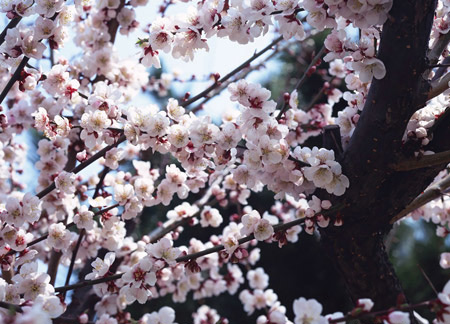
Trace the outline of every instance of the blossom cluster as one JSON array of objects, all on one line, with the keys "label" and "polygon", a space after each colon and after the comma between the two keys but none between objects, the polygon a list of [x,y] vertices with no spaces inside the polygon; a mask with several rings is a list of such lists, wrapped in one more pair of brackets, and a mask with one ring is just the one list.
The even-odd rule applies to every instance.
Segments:
[{"label": "blossom cluster", "polygon": [[409,141],[413,141],[418,142],[419,146],[418,150],[425,151],[427,144],[432,140],[432,135],[429,131],[444,112],[448,103],[448,99],[443,95],[435,98],[429,101],[425,107],[416,111],[412,116],[408,123],[403,139],[404,142]]},{"label": "blossom cluster", "polygon": [[29,58],[40,59],[46,47],[42,41],[47,39],[52,49],[56,49],[63,46],[68,36],[68,26],[74,18],[74,8],[71,6],[66,6],[64,1],[59,0],[57,1],[37,1],[36,3],[30,2],[27,4],[18,0],[16,5],[14,1],[3,2],[1,9],[2,12],[7,12],[14,16],[25,16],[38,15],[32,28],[29,28],[22,24],[15,28],[9,29],[6,34],[5,41],[2,45],[1,51],[7,55],[6,60],[12,60],[23,55]]},{"label": "blossom cluster", "polygon": [[438,2],[435,18],[433,22],[433,26],[431,34],[431,47],[433,47],[439,39],[439,38],[448,33],[450,29],[450,18],[449,14],[450,10],[450,4],[447,0],[443,0]]},{"label": "blossom cluster", "polygon": [[65,306],[58,297],[54,295],[54,288],[50,283],[50,277],[47,273],[38,272],[38,265],[36,261],[23,264],[19,273],[12,277],[12,282],[7,284],[6,280],[0,279],[0,300],[15,304],[20,304],[27,300],[34,301],[33,306],[22,316],[36,316],[36,312],[48,322],[51,322],[50,318],[55,318],[61,315],[65,310]]},{"label": "blossom cluster", "polygon": [[276,19],[279,23],[283,36],[287,39],[294,37],[304,40],[305,34],[302,23],[296,16],[299,5],[299,0],[288,1],[274,4],[270,1],[265,0],[255,1],[248,3],[240,0],[235,2],[229,9],[225,1],[209,1],[199,2],[196,7],[190,6],[185,14],[160,18],[154,21],[149,29],[149,38],[140,39],[137,44],[143,49],[141,60],[145,66],[154,66],[160,69],[159,51],[171,52],[173,57],[192,61],[196,50],[202,49],[209,50],[207,39],[215,35],[219,37],[226,37],[230,40],[243,45],[253,41],[257,37],[266,34],[273,23],[272,14],[277,12]]},{"label": "blossom cluster", "polygon": [[[99,298],[92,307],[97,324],[117,324],[128,320],[127,306],[169,295],[175,303],[185,302],[191,295],[195,301],[227,293],[238,296],[247,314],[258,312],[257,324],[323,323],[344,317],[342,313],[323,315],[321,305],[313,299],[298,298],[293,305],[295,317],[291,322],[275,291],[269,287],[269,276],[257,263],[260,257],[259,242],[277,242],[280,247],[297,241],[302,230],[311,235],[319,228],[343,225],[343,219],[327,217],[332,202],[318,198],[318,191],[336,196],[343,196],[350,184],[337,160],[339,151],[303,145],[307,140],[321,133],[325,126],[335,124],[340,126],[344,148],[349,142],[364,106],[370,82],[386,77],[385,65],[376,57],[380,25],[386,21],[393,0],[289,0],[277,2],[266,0],[201,1],[178,15],[159,16],[141,31],[135,12],[147,4],[148,0],[77,0],[72,4],[59,0],[10,1],[0,3],[0,10],[19,24],[7,28],[0,46],[0,84],[3,89],[19,62],[39,65],[48,43],[50,67],[45,72],[31,64],[23,67],[0,112],[0,266],[6,280],[0,279],[0,301],[21,308],[15,316],[5,309],[0,310],[0,321],[17,324],[34,323],[36,318],[46,324],[63,315],[66,309],[64,287],[56,287],[55,274],[59,263],[72,270],[91,269],[83,279],[94,284],[92,291]],[[151,77],[147,67],[161,67],[160,52],[170,53],[175,58],[193,60],[196,50],[209,50],[211,37],[226,38],[239,44],[246,44],[274,29],[285,40],[302,41],[314,33],[312,29],[332,29],[325,41],[329,80],[324,87],[327,102],[305,106],[297,89],[289,89],[280,102],[273,101],[271,92],[259,84],[241,80],[230,80],[227,89],[231,102],[219,125],[209,115],[197,115],[188,108],[188,95],[183,99],[170,98],[163,104],[137,105],[133,100],[142,89],[167,96],[177,73]],[[445,93],[412,115],[403,140],[417,140],[425,147],[432,137],[428,132],[448,104]],[[20,137],[31,128],[44,136],[37,140],[36,188],[26,188],[17,178],[22,171],[26,148]],[[141,237],[133,236],[129,229],[138,222],[146,207],[167,207],[166,217],[155,231]],[[417,211],[438,225],[438,236],[449,234],[447,196]],[[145,33],[138,40],[139,54],[123,59],[114,45],[116,33],[126,36],[134,31]],[[140,317],[139,324],[175,324],[175,310],[166,306]],[[441,1],[435,18],[431,46],[448,31],[448,1]],[[193,237],[185,246],[177,243],[183,226],[197,226],[215,231],[205,243]],[[266,188],[276,195],[270,214],[249,206],[248,198]],[[204,305],[193,314],[194,323],[227,323],[216,311]],[[435,323],[448,322],[449,287],[448,283],[439,297],[442,308]],[[381,320],[389,324],[409,323],[409,313],[391,310]],[[56,51],[69,41],[72,34],[74,43],[81,52],[69,60]],[[370,312],[373,304],[370,300],[360,300],[356,307],[362,312]],[[101,171],[88,174],[78,172],[96,161]],[[332,109],[342,98],[348,105],[333,118]],[[343,92],[333,86],[331,80],[344,80],[347,91]],[[84,312],[76,320],[85,324],[93,317]],[[441,266],[450,267],[450,255],[442,254]],[[349,25],[360,29],[359,39],[352,37]],[[309,76],[317,71],[319,61],[304,75]],[[185,201],[195,196],[203,196],[193,204]],[[214,73],[212,80],[219,86],[219,77]],[[219,253],[200,254],[211,249]]]},{"label": "blossom cluster", "polygon": [[[392,6],[392,0],[353,1],[349,2],[343,0],[337,1],[333,0],[319,2],[311,0],[301,2],[294,0],[275,3],[264,0],[248,2],[240,1],[233,2],[233,8],[228,8],[223,1],[208,1],[200,2],[196,7],[190,6],[185,14],[160,18],[153,22],[149,30],[149,38],[139,39],[138,44],[143,50],[141,61],[146,66],[154,66],[160,69],[159,51],[172,52],[173,57],[193,60],[195,50],[202,49],[208,50],[207,38],[214,36],[225,37],[240,44],[245,44],[266,33],[274,23],[271,17],[278,23],[279,31],[286,40],[292,38],[303,40],[305,36],[304,26],[297,16],[298,11],[307,11],[306,22],[320,31],[326,28],[338,28],[338,22],[349,21],[359,28],[366,28],[384,23]],[[368,65],[375,64],[367,61],[364,65],[366,70]],[[381,64],[377,60],[376,65]]]}]

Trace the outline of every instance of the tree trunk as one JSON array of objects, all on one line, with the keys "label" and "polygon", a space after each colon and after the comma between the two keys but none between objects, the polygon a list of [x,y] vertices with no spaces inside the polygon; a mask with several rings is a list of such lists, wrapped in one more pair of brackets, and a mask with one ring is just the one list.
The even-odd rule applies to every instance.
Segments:
[{"label": "tree trunk", "polygon": [[[359,298],[371,298],[375,303],[375,309],[385,309],[396,305],[398,296],[403,294],[401,286],[390,263],[383,244],[383,238],[391,228],[389,221],[393,217],[425,189],[437,174],[446,165],[405,172],[396,172],[389,168],[389,164],[394,162],[397,157],[408,155],[402,144],[402,138],[411,115],[426,104],[429,82],[422,74],[429,68],[426,57],[430,33],[436,4],[436,0],[395,0],[387,21],[383,27],[378,57],[386,66],[386,76],[381,80],[373,80],[365,106],[350,142],[339,161],[350,181],[350,187],[343,197],[329,197],[334,203],[343,202],[345,206],[340,212],[344,225],[339,228],[330,227],[321,230],[322,240],[326,249],[345,279],[351,297],[354,302]],[[436,149],[448,149],[449,143],[435,138],[430,145]]]}]

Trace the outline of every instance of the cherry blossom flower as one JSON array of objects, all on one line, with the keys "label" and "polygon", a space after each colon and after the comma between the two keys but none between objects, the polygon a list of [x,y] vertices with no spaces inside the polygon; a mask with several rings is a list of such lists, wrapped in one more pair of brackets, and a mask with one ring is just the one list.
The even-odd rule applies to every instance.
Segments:
[{"label": "cherry blossom flower", "polygon": [[23,228],[16,229],[16,228],[8,224],[2,229],[1,234],[3,239],[13,250],[18,251],[22,251],[27,248],[27,244],[33,239],[33,234],[25,232]]},{"label": "cherry blossom flower", "polygon": [[236,236],[232,235],[224,235],[223,238],[222,244],[223,244],[226,251],[230,256],[239,246],[238,238]]},{"label": "cherry blossom flower", "polygon": [[272,226],[267,219],[260,219],[255,226],[254,232],[253,233],[255,237],[258,241],[263,241],[268,239],[273,235],[274,231],[273,227]]},{"label": "cherry blossom flower", "polygon": [[64,5],[64,1],[62,0],[36,0],[36,9],[35,7],[36,12],[43,15],[48,18],[52,17],[55,13],[60,11],[62,10]]},{"label": "cherry blossom flower", "polygon": [[374,304],[372,300],[370,299],[365,298],[361,299],[358,299],[357,303],[357,307],[360,307],[364,310],[362,311],[369,312],[373,308]]},{"label": "cherry blossom flower", "polygon": [[250,316],[254,311],[256,309],[261,309],[266,307],[270,307],[274,305],[278,298],[276,294],[270,289],[264,291],[259,289],[257,289],[252,292],[248,291],[249,290],[244,290],[240,293],[239,298],[244,305],[244,309]]},{"label": "cherry blossom flower", "polygon": [[99,319],[94,323],[98,324],[118,324],[117,320],[115,318],[111,317],[107,314],[102,314]]},{"label": "cherry blossom flower", "polygon": [[46,48],[45,45],[39,42],[41,40],[35,35],[34,35],[32,30],[28,30],[22,37],[22,42],[21,47],[23,54],[27,56],[28,57],[38,59],[42,58],[43,53]]},{"label": "cherry blossom flower", "polygon": [[209,47],[205,39],[202,39],[199,31],[194,28],[185,30],[179,30],[175,36],[174,41],[174,45],[172,51],[172,56],[175,58],[181,58],[186,61],[193,60],[194,56],[194,52],[199,49],[204,49],[208,52]]},{"label": "cherry blossom flower", "polygon": [[91,230],[94,228],[94,224],[95,222],[93,218],[94,214],[92,211],[89,211],[87,206],[85,205],[84,205],[80,207],[79,211],[74,217],[74,222],[80,230],[81,229]]},{"label": "cherry blossom flower", "polygon": [[115,170],[119,167],[119,163],[124,157],[124,152],[122,149],[118,148],[114,148],[105,153],[105,165],[111,169]]},{"label": "cherry blossom flower", "polygon": [[67,249],[70,243],[71,237],[68,230],[67,230],[65,225],[61,223],[57,223],[49,226],[49,234],[47,240],[48,245],[53,248],[55,249],[62,250]]},{"label": "cherry blossom flower", "polygon": [[[213,309],[206,305],[201,305],[193,315],[193,319],[194,319],[193,323],[196,324],[212,323],[216,323],[221,319],[219,315],[215,309]],[[205,322],[208,321],[210,322]]]},{"label": "cherry blossom flower", "polygon": [[95,261],[91,263],[91,264],[93,268],[93,272],[90,273],[85,276],[85,279],[94,279],[99,277],[103,277],[109,270],[115,259],[115,253],[113,252],[109,252],[105,254],[104,261],[97,257]]},{"label": "cherry blossom flower", "polygon": [[73,194],[76,190],[75,186],[76,176],[74,173],[63,171],[56,177],[55,181],[55,185],[57,189],[66,194]]},{"label": "cherry blossom flower", "polygon": [[214,227],[218,227],[222,223],[223,219],[218,210],[209,206],[205,206],[201,213],[200,214],[200,223],[202,227],[206,227],[209,226]]},{"label": "cherry blossom flower", "polygon": [[164,306],[157,312],[153,312],[149,314],[145,314],[141,319],[142,323],[145,324],[177,324],[173,321],[175,321],[175,312],[172,308],[165,306]]},{"label": "cherry blossom flower", "polygon": [[389,313],[387,321],[383,321],[386,323],[393,324],[410,324],[409,313],[398,311],[394,311],[390,313]]},{"label": "cherry blossom flower", "polygon": [[23,208],[20,202],[17,198],[13,197],[10,196],[6,202],[6,207],[5,205],[6,213],[6,217],[4,217],[4,219],[8,224],[18,226],[18,227],[23,225],[26,220],[25,216],[23,212]]},{"label": "cherry blossom flower", "polygon": [[100,110],[93,111],[89,111],[84,114],[83,115],[81,119],[81,125],[86,131],[90,133],[95,132],[99,133],[103,131],[103,130],[111,125],[111,122],[106,112],[101,110]]},{"label": "cherry blossom flower", "polygon": [[442,253],[440,257],[440,266],[445,269],[446,269],[450,268],[450,253],[446,252],[444,253]]},{"label": "cherry blossom flower", "polygon": [[307,300],[304,298],[299,298],[294,301],[293,308],[295,315],[294,324],[325,324],[329,322],[325,317],[321,316],[322,309],[322,305],[315,300],[316,299],[311,299]]},{"label": "cherry blossom flower", "polygon": [[39,39],[49,38],[52,34],[53,30],[56,26],[55,22],[50,19],[42,18],[44,17],[39,16],[36,20],[35,36]]},{"label": "cherry blossom flower", "polygon": [[153,264],[148,258],[143,258],[139,263],[135,265],[122,276],[122,279],[125,285],[121,288],[120,293],[124,295],[128,304],[130,304],[136,300],[142,304],[146,302],[148,298],[152,296],[151,292],[148,288],[155,285],[156,281],[156,276],[155,272],[151,271]]},{"label": "cherry blossom flower", "polygon": [[253,289],[260,289],[264,290],[268,286],[269,280],[269,276],[265,273],[263,268],[259,267],[254,270],[250,270],[247,274],[247,278],[249,282],[249,286]]},{"label": "cherry blossom flower", "polygon": [[383,62],[378,59],[374,58],[369,58],[359,62],[355,62],[351,65],[354,70],[359,72],[359,77],[362,82],[370,82],[374,76],[377,79],[383,79],[386,74],[386,70]]},{"label": "cherry blossom flower", "polygon": [[121,205],[125,205],[127,201],[133,197],[134,193],[134,189],[132,185],[130,184],[121,185],[123,184],[117,184],[114,188],[114,199]]},{"label": "cherry blossom flower", "polygon": [[167,53],[170,51],[172,44],[174,40],[174,37],[171,31],[171,21],[167,18],[157,18],[152,24],[150,29],[149,44],[153,50],[162,50]]},{"label": "cherry blossom flower", "polygon": [[53,285],[49,284],[50,280],[50,276],[45,273],[33,273],[20,282],[19,288],[19,292],[24,294],[24,298],[27,300],[34,300],[40,295],[51,295],[54,291]]},{"label": "cherry blossom flower", "polygon": [[170,126],[167,132],[168,134],[167,138],[171,145],[172,145],[177,148],[181,148],[186,147],[189,142],[189,130],[185,127],[179,124],[175,124],[171,126]]},{"label": "cherry blossom flower", "polygon": [[146,249],[150,256],[159,259],[163,259],[170,265],[174,265],[176,262],[176,258],[180,255],[181,251],[179,248],[174,248],[172,245],[172,241],[167,238],[163,237],[157,243],[149,244],[147,245]]}]

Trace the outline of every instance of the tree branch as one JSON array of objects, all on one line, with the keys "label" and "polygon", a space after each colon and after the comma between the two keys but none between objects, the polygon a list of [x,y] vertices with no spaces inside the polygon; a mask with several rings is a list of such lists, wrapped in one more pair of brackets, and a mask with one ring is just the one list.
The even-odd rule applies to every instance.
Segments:
[{"label": "tree branch", "polygon": [[432,65],[436,64],[439,60],[443,51],[447,48],[448,44],[450,41],[450,32],[445,33],[447,34],[441,34],[439,38],[436,42],[434,46],[429,52],[427,56],[431,65]]},{"label": "tree branch", "polygon": [[[48,232],[38,238],[34,240],[27,244],[27,248],[28,248],[44,240],[49,236]],[[95,213],[94,216],[97,216],[110,210],[119,206],[121,206],[117,203],[115,204],[100,210]],[[75,226],[75,223],[72,222],[66,225],[66,229],[69,229]],[[11,255],[17,252],[18,251],[11,250],[5,255]]]},{"label": "tree branch", "polygon": [[329,323],[342,323],[342,322],[346,323],[353,320],[364,319],[369,319],[373,320],[377,317],[388,314],[395,310],[410,312],[410,314],[416,309],[428,306],[437,299],[430,300],[415,304],[410,304],[402,305],[392,308],[386,309],[379,311],[368,312],[364,312],[357,314],[353,314],[351,313],[345,316],[339,318],[333,319],[329,319]]},{"label": "tree branch", "polygon": [[[62,252],[58,250],[51,249],[50,259],[49,260],[47,272],[50,276],[50,284],[54,285],[59,267],[59,263],[62,256]],[[77,161],[76,157],[77,151],[75,146],[73,143],[68,147],[67,162],[64,168],[64,171],[69,171],[75,167]],[[68,214],[66,216],[63,222],[66,226]]]},{"label": "tree branch", "polygon": [[20,305],[18,305],[2,301],[0,301],[0,307],[3,308],[7,309],[12,310],[19,313],[23,313],[23,311]]},{"label": "tree branch", "polygon": [[431,84],[431,88],[428,94],[427,100],[429,100],[439,95],[449,88],[450,77],[450,73],[447,73],[438,79],[434,80]]},{"label": "tree branch", "polygon": [[19,16],[10,20],[10,21],[6,27],[5,28],[0,35],[0,46],[5,40],[5,39],[8,29],[10,29],[16,27],[19,22],[20,22],[22,18],[23,17]]},{"label": "tree branch", "polygon": [[[103,157],[106,153],[107,152],[113,148],[117,147],[120,144],[126,140],[126,139],[125,135],[122,135],[117,141],[117,142],[111,145],[107,146],[101,150],[99,151],[87,160],[81,163],[76,167],[68,172],[77,173],[84,169],[91,164],[101,157]],[[56,188],[55,183],[54,181],[53,183],[46,188],[39,192],[36,196],[41,199]]]},{"label": "tree branch", "polygon": [[60,259],[62,255],[62,251],[58,251],[52,250],[51,253],[48,263],[47,273],[50,277],[50,284],[53,285],[55,284],[56,278],[57,273]]},{"label": "tree branch", "polygon": [[0,105],[6,97],[9,92],[16,81],[20,79],[21,73],[23,69],[26,65],[28,63],[29,59],[28,57],[24,56],[24,57],[16,69],[13,75],[8,82],[3,90],[0,94]]},{"label": "tree branch", "polygon": [[72,253],[71,261],[69,267],[66,278],[65,285],[68,285],[70,281],[76,259],[77,253],[79,249],[85,233],[85,229],[84,228],[80,231],[79,236],[76,245]]},{"label": "tree branch", "polygon": [[440,197],[446,189],[450,187],[450,174],[441,180],[427,188],[422,194],[415,199],[399,213],[391,219],[390,224],[392,224],[409,214],[411,212],[433,200]]},{"label": "tree branch", "polygon": [[434,81],[440,78],[448,69],[449,66],[450,68],[450,55],[443,60],[441,64],[437,64],[434,66],[439,68],[435,71],[433,78],[430,80],[433,81]]},{"label": "tree branch", "polygon": [[441,152],[429,155],[424,155],[417,159],[406,159],[402,160],[390,165],[390,169],[391,168],[396,171],[408,171],[423,168],[436,166],[441,164],[450,162],[450,151]]},{"label": "tree branch", "polygon": [[[122,277],[124,273],[119,273],[113,275],[92,280],[87,280],[81,281],[75,284],[58,287],[55,288],[55,292],[62,292],[106,282],[111,281],[118,279]],[[175,262],[184,262],[204,256],[213,253],[218,252],[224,249],[224,245],[218,245],[211,248],[206,249],[195,253],[185,255],[177,258]],[[306,218],[299,218],[292,221],[274,226],[274,232],[282,231],[297,225],[301,225],[305,222]],[[320,215],[328,216],[338,211],[344,207],[340,204],[316,214],[317,215],[322,214]],[[254,235],[252,234],[238,240],[239,245],[246,243],[254,239]]]}]

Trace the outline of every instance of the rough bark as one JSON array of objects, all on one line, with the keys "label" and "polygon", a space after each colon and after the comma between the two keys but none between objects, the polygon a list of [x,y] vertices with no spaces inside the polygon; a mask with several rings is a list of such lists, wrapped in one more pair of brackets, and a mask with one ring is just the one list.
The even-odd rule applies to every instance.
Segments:
[{"label": "rough bark", "polygon": [[[352,300],[366,297],[374,300],[376,309],[385,309],[396,305],[398,296],[403,294],[401,286],[396,276],[383,245],[383,238],[390,230],[389,220],[424,190],[445,165],[405,172],[395,172],[387,166],[394,161],[397,156],[405,154],[402,139],[408,121],[413,113],[425,104],[430,83],[422,77],[428,66],[426,55],[436,2],[432,0],[395,0],[388,19],[383,28],[378,56],[385,64],[387,73],[382,80],[373,80],[365,106],[351,140],[340,160],[344,173],[349,177],[350,187],[344,196],[336,198],[335,202],[344,201],[345,207],[340,213],[344,223],[341,228],[330,228],[322,230],[323,244],[345,279]],[[450,144],[435,140],[441,150]]]}]

